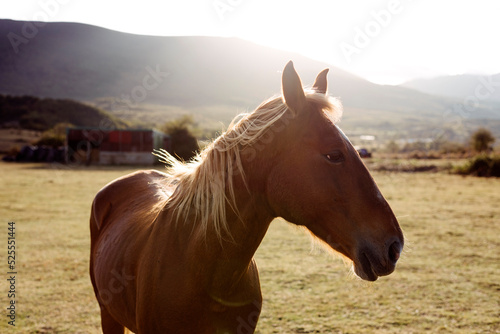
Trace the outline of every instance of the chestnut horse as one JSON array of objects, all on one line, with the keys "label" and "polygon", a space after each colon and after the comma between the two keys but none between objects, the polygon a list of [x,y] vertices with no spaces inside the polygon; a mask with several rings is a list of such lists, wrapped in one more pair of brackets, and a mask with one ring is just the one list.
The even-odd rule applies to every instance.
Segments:
[{"label": "chestnut horse", "polygon": [[371,281],[393,272],[403,246],[403,235],[396,218],[353,146],[335,123],[341,116],[341,102],[327,96],[327,69],[319,73],[311,90],[305,92],[293,65],[290,61],[282,72],[282,95],[264,102],[253,112],[244,116],[190,162],[182,164],[163,151],[159,154],[170,166],[165,173],[154,171],[139,171],[115,180],[103,188],[95,197],[90,218],[91,240],[90,275],[101,312],[102,329],[104,333],[123,333],[127,329],[136,333],[253,333],[261,310],[262,300],[258,272],[253,256],[273,219],[279,216],[294,224],[305,226],[328,246],[352,259],[355,273],[363,279]]}]

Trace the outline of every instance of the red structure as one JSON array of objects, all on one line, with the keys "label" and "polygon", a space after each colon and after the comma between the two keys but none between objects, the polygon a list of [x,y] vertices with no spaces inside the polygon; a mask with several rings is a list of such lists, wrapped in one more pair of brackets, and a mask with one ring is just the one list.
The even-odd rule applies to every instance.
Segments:
[{"label": "red structure", "polygon": [[75,127],[67,129],[67,158],[67,162],[74,162],[76,161],[88,164],[96,163],[106,165],[150,165],[155,163],[156,159],[152,154],[153,150],[162,148],[170,151],[170,137],[162,132],[150,129],[139,129],[113,130],[109,131],[96,128]]}]

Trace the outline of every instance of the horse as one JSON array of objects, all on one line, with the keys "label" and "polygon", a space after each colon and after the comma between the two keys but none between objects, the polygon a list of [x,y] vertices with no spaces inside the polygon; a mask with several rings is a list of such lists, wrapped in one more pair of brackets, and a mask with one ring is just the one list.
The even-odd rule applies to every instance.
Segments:
[{"label": "horse", "polygon": [[252,112],[233,121],[227,130],[190,161],[182,163],[163,150],[155,152],[167,166],[165,172],[152,170],[135,172],[112,181],[98,192],[92,204],[90,223],[90,277],[101,312],[101,325],[104,334],[124,333],[129,330],[136,333],[254,333],[261,310],[262,300],[258,270],[253,256],[274,218],[280,217],[293,224],[305,227],[327,247],[352,260],[354,273],[364,280],[371,281],[393,272],[404,244],[403,234],[396,218],[352,144],[336,124],[342,113],[341,102],[327,94],[327,68],[319,73],[311,89],[304,89],[291,60],[282,71],[282,94],[265,101]]}]

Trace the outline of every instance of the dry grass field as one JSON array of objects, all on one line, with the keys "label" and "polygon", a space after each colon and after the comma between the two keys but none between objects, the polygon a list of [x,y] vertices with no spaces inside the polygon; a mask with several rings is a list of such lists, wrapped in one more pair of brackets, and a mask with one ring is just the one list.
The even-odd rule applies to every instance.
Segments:
[{"label": "dry grass field", "polygon": [[[398,217],[406,237],[405,251],[395,272],[372,283],[366,283],[353,276],[344,261],[315,247],[307,233],[282,221],[274,221],[256,256],[261,275],[264,304],[257,331],[263,333],[500,333],[500,179],[483,179],[435,173],[378,173],[373,175]],[[17,313],[15,329],[7,324],[6,310],[9,300],[7,293],[7,246],[1,253],[2,274],[0,333],[99,333],[99,314],[87,272],[89,243],[88,220],[90,204],[96,192],[108,182],[133,170],[125,168],[57,168],[46,165],[2,163],[0,167],[0,210],[3,223],[1,240],[7,244],[8,221],[16,222],[16,299]]]}]

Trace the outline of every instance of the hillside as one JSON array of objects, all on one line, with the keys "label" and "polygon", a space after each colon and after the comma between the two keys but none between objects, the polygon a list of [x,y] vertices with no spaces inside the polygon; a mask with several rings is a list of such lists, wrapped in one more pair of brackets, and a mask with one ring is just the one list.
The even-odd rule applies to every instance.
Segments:
[{"label": "hillside", "polygon": [[78,126],[83,126],[96,127],[103,126],[119,128],[126,127],[125,123],[114,116],[106,112],[90,106],[74,101],[48,98],[42,99],[29,96],[14,97],[10,96],[0,95],[0,127],[12,127],[40,131],[44,131],[50,129],[58,123],[69,123]]},{"label": "hillside", "polygon": [[476,110],[478,117],[470,117],[465,130],[457,130],[447,123],[447,112],[460,100],[428,94],[404,87],[376,85],[344,71],[293,53],[273,49],[235,38],[203,37],[156,37],[127,34],[87,25],[71,23],[48,23],[38,29],[36,35],[17,45],[12,44],[12,36],[22,36],[24,22],[0,19],[0,35],[8,38],[0,38],[0,93],[14,95],[30,95],[47,98],[70,99],[84,101],[106,110],[123,119],[138,121],[146,125],[154,125],[185,113],[193,114],[201,126],[219,129],[238,113],[254,109],[261,101],[280,91],[280,72],[288,60],[292,59],[305,85],[311,85],[316,74],[325,67],[330,67],[329,81],[330,95],[341,97],[345,110],[342,126],[349,135],[372,134],[382,138],[429,138],[439,127],[449,127],[450,138],[462,138],[480,124],[491,124],[500,137],[500,117],[496,117],[489,106],[482,106]]}]

